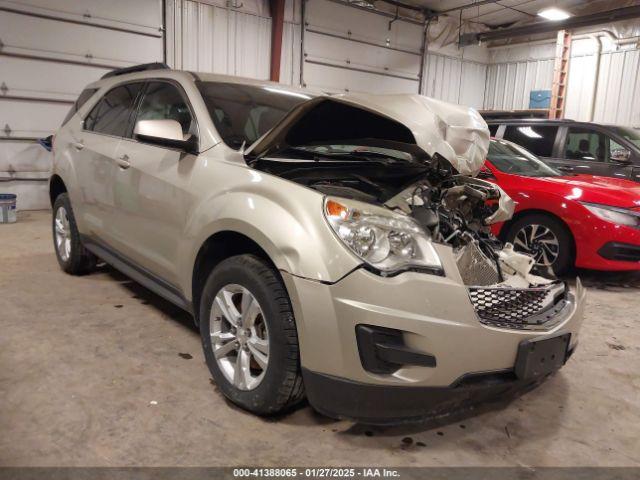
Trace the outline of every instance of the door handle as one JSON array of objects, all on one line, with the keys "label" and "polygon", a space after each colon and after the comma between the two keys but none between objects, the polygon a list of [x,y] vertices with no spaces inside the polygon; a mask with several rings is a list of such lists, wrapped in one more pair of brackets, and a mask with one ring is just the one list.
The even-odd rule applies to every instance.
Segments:
[{"label": "door handle", "polygon": [[125,169],[129,168],[131,165],[129,161],[129,157],[127,154],[123,154],[116,159],[116,163],[121,167],[119,168]]},{"label": "door handle", "polygon": [[557,169],[564,172],[572,172],[574,171],[574,167],[568,166],[558,166]]},{"label": "door handle", "polygon": [[81,140],[80,142],[72,142],[71,144],[76,150],[81,151],[84,147],[84,145]]}]

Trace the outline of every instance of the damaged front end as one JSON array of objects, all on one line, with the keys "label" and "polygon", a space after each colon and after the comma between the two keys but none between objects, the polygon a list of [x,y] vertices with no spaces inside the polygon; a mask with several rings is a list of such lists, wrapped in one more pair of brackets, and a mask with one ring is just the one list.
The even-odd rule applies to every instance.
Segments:
[{"label": "damaged front end", "polygon": [[389,277],[407,269],[445,275],[434,244],[444,245],[451,248],[459,273],[481,322],[491,327],[523,329],[548,329],[560,319],[571,297],[565,284],[554,279],[551,272],[532,273],[534,258],[514,251],[511,244],[504,245],[490,232],[490,225],[510,219],[516,205],[498,185],[474,177],[482,167],[488,148],[489,136],[486,125],[475,111],[418,96],[406,95],[315,99],[301,105],[247,151],[247,161],[252,167],[293,181],[325,194],[325,217],[339,238],[370,269]]}]

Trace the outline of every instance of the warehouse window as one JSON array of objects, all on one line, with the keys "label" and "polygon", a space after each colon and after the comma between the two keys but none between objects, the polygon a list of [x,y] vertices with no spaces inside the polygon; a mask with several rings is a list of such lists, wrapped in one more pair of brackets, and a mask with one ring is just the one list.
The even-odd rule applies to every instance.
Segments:
[{"label": "warehouse window", "polygon": [[86,118],[84,126],[86,130],[104,134],[123,137],[126,133],[135,100],[142,87],[143,83],[132,83],[116,87],[108,92],[92,110]]},{"label": "warehouse window", "polygon": [[537,155],[543,157],[553,157],[553,148],[555,141],[558,127],[554,126],[524,125],[510,125],[506,127],[503,138],[513,142],[524,147],[528,150]]}]

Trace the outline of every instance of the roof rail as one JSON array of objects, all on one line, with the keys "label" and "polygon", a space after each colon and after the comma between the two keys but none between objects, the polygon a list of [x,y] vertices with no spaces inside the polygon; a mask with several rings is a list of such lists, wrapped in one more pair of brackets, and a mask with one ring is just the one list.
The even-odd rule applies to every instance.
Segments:
[{"label": "roof rail", "polygon": [[154,70],[171,69],[167,64],[160,62],[155,62],[151,63],[137,65],[125,68],[115,69],[105,74],[101,77],[103,79],[126,74],[136,72],[146,71],[150,70]]}]

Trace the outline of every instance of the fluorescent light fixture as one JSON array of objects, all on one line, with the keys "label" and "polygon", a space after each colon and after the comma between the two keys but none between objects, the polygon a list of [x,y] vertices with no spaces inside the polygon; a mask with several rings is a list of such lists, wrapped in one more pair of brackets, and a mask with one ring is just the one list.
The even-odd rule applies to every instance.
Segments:
[{"label": "fluorescent light fixture", "polygon": [[567,12],[563,10],[553,7],[547,8],[538,12],[538,16],[540,16],[548,20],[553,21],[557,21],[564,20],[572,16]]}]

